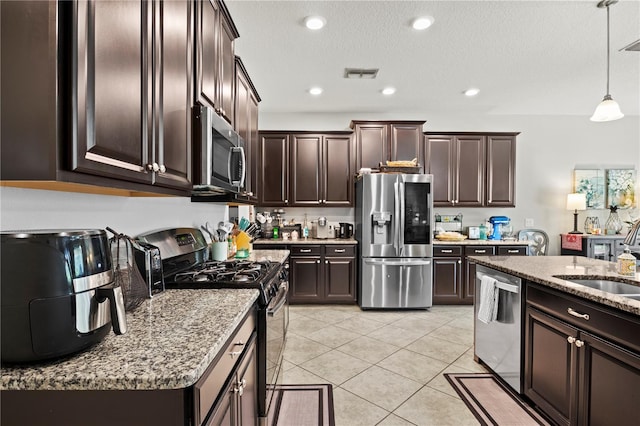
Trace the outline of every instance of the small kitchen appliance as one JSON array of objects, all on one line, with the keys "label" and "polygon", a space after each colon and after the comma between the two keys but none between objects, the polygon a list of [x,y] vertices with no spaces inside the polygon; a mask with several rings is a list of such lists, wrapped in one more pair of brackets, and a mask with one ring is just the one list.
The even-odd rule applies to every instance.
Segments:
[{"label": "small kitchen appliance", "polygon": [[487,236],[489,240],[502,240],[502,229],[503,225],[507,225],[510,224],[510,219],[505,216],[490,216],[489,221],[492,226],[492,230],[491,235]]},{"label": "small kitchen appliance", "polygon": [[349,223],[340,222],[339,225],[339,232],[337,238],[344,239],[348,239],[353,237],[353,224]]},{"label": "small kitchen appliance", "polygon": [[150,297],[165,290],[161,256],[159,248],[151,244],[142,241],[132,240],[133,251],[136,264],[144,279],[149,289],[149,297]]},{"label": "small kitchen appliance", "polygon": [[435,214],[435,227],[436,233],[444,231],[447,232],[462,232],[462,222],[463,216],[460,212],[456,215],[449,215]]},{"label": "small kitchen appliance", "polygon": [[[277,385],[281,382],[283,357],[288,321],[288,265],[266,260],[231,259],[224,261],[208,261],[208,253],[207,243],[199,229],[189,228],[178,228],[156,231],[137,236],[137,238],[159,247],[162,257],[165,285],[167,289],[182,289],[249,288],[258,290],[259,294],[257,301],[257,348],[258,406],[259,416],[266,420],[270,407],[275,405],[273,396]],[[212,326],[215,326],[215,318],[212,318]]]},{"label": "small kitchen appliance", "polygon": [[326,239],[330,237],[329,232],[329,225],[326,217],[319,217],[317,221],[312,221],[312,237],[319,239]]},{"label": "small kitchen appliance", "polygon": [[2,254],[0,258],[1,302],[1,328],[2,362],[14,363],[39,361],[71,354],[87,348],[102,340],[113,329],[116,334],[126,333],[126,323],[122,288],[115,285],[112,256],[105,230],[26,230],[2,232],[0,236]]}]

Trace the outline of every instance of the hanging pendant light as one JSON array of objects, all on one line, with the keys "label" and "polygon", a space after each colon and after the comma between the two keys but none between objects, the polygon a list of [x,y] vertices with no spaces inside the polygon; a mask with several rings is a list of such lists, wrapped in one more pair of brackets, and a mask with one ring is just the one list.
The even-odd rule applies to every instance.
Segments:
[{"label": "hanging pendant light", "polygon": [[606,8],[607,14],[607,73],[606,94],[601,102],[597,107],[593,115],[590,119],[591,121],[598,122],[612,121],[624,117],[617,102],[613,100],[609,92],[610,54],[610,35],[609,12],[609,7],[617,2],[619,0],[601,0],[596,7],[600,8]]}]

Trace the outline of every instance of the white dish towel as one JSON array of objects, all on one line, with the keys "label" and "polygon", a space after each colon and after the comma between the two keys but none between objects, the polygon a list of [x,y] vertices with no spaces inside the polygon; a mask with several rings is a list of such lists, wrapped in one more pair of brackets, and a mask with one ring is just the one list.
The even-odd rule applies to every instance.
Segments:
[{"label": "white dish towel", "polygon": [[496,285],[497,283],[496,279],[486,275],[481,278],[480,299],[478,313],[478,320],[488,324],[488,323],[496,320],[498,311],[499,294],[499,290]]}]

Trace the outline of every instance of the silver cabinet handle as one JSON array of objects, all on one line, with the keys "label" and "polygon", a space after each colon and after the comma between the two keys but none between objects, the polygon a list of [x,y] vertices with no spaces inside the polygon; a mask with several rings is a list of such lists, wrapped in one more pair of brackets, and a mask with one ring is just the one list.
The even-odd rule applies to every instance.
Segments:
[{"label": "silver cabinet handle", "polygon": [[300,249],[300,252],[303,253],[310,253],[311,251],[311,249]]},{"label": "silver cabinet handle", "polygon": [[474,253],[478,254],[479,253],[486,253],[486,250],[474,250]]},{"label": "silver cabinet handle", "polygon": [[344,253],[345,251],[345,249],[334,249],[334,253]]},{"label": "silver cabinet handle", "polygon": [[442,249],[441,252],[444,253],[450,253],[454,252],[452,250],[448,250]]},{"label": "silver cabinet handle", "polygon": [[576,340],[575,343],[576,347],[579,347],[577,348],[584,346],[584,342],[580,340]]},{"label": "silver cabinet handle", "polygon": [[161,173],[165,173],[166,171],[166,166],[163,164],[159,166],[159,172]]},{"label": "silver cabinet handle", "polygon": [[327,260],[325,260],[325,264],[328,264],[330,262]]},{"label": "silver cabinet handle", "polygon": [[285,199],[284,202],[287,203],[288,203],[288,199]]},{"label": "silver cabinet handle", "polygon": [[458,260],[457,263],[460,264],[463,262],[460,260]]},{"label": "silver cabinet handle", "polygon": [[320,262],[320,260],[316,260],[316,263],[319,264]]},{"label": "silver cabinet handle", "polygon": [[572,336],[568,336],[567,339],[567,340],[569,344],[573,344],[576,340],[576,338]]},{"label": "silver cabinet handle", "polygon": [[147,166],[147,170],[155,172],[158,172],[160,168],[158,164],[154,162],[155,163],[149,164]]},{"label": "silver cabinet handle", "polygon": [[519,250],[515,249],[511,250],[512,249],[508,249],[507,252],[510,253],[519,253]]},{"label": "silver cabinet handle", "polygon": [[568,314],[572,315],[572,316],[584,319],[588,321],[590,318],[589,314],[582,314],[569,307],[567,310]]}]

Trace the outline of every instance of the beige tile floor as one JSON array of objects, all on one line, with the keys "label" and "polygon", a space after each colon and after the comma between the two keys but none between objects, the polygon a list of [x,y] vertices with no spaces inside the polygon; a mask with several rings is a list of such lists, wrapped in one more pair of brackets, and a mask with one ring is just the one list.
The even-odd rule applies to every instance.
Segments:
[{"label": "beige tile floor", "polygon": [[477,421],[446,380],[442,373],[457,372],[485,372],[484,368],[473,361],[473,306],[435,306],[429,310],[415,311],[362,311],[358,306],[328,305],[295,305],[290,307],[289,335],[284,355],[284,383],[297,384],[333,383],[336,426],[377,425],[478,425]]}]

